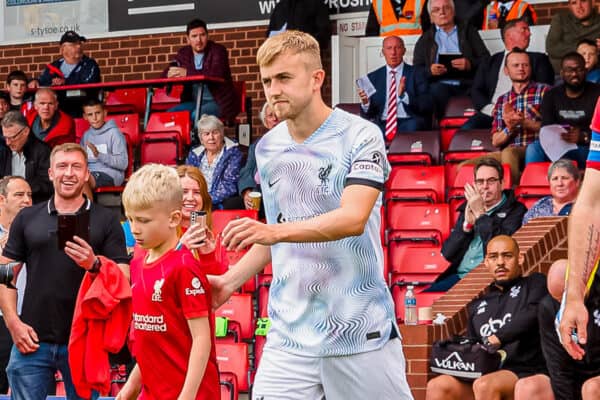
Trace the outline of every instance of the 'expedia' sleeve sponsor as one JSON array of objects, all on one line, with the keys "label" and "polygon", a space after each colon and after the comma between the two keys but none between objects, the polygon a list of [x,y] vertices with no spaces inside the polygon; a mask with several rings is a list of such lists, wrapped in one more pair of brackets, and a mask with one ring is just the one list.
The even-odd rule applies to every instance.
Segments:
[{"label": "'expedia' sleeve sponsor", "polygon": [[360,128],[356,136],[355,143],[352,149],[350,171],[346,178],[345,185],[360,184],[370,186],[382,190],[389,174],[390,168],[386,155],[385,146],[382,135],[378,128],[371,123]]},{"label": "'expedia' sleeve sponsor", "polygon": [[200,268],[197,261],[190,255],[186,255],[182,260],[182,265],[174,273],[174,284],[175,292],[184,315],[186,319],[190,319],[209,316],[209,304],[207,292],[210,290],[207,283],[205,276],[200,272]]}]

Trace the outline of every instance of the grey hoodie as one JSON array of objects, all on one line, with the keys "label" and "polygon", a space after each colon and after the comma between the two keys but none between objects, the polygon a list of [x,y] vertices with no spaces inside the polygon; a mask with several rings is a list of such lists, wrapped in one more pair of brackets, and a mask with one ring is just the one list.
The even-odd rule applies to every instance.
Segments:
[{"label": "grey hoodie", "polygon": [[[95,129],[91,127],[85,132],[80,144],[88,151],[88,164],[90,172],[102,172],[112,177],[115,185],[118,186],[122,184],[124,179],[124,172],[127,168],[128,164],[127,144],[124,136],[117,126],[114,120],[109,120],[99,129]],[[99,152],[97,159],[94,157],[92,152],[86,147],[89,141],[97,147]]]}]

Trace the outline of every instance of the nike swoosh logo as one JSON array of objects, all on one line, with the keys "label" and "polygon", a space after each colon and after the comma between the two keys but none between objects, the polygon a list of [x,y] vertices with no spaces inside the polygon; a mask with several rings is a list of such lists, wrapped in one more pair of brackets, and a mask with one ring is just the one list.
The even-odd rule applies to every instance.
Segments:
[{"label": "nike swoosh logo", "polygon": [[281,178],[279,178],[273,181],[268,181],[269,188],[273,187],[280,179],[281,181]]}]

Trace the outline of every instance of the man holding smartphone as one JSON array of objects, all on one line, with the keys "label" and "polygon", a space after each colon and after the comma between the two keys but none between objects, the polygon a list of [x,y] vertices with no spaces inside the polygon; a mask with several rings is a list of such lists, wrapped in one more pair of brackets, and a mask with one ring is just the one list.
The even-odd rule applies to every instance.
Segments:
[{"label": "man holding smartphone", "polygon": [[[577,145],[577,149],[568,151],[560,157],[577,161],[578,167],[584,170],[590,144],[590,127],[596,101],[600,95],[600,85],[586,81],[585,59],[574,51],[564,56],[561,61],[561,68],[560,73],[563,83],[551,89],[545,94],[541,106],[542,128],[540,135],[544,135],[544,127],[551,125],[561,125],[563,129],[562,138],[565,142]],[[527,146],[525,163],[534,162],[556,161],[549,158],[541,144],[539,139]]]},{"label": "man holding smartphone", "polygon": [[[0,286],[0,306],[14,343],[7,371],[13,399],[46,399],[48,389],[54,382],[55,371],[59,369],[63,378],[68,399],[79,399],[73,386],[69,369],[67,348],[77,293],[85,272],[97,273],[101,266],[96,255],[100,254],[115,261],[128,274],[128,260],[123,233],[117,216],[110,211],[93,203],[83,195],[83,188],[89,177],[86,151],[77,144],[67,143],[54,148],[50,157],[49,175],[54,187],[54,195],[50,200],[22,210],[12,223],[8,241],[4,249],[0,262],[20,261],[27,263],[27,281],[21,317],[16,314],[16,290]],[[89,243],[76,236],[67,241],[64,249],[59,248],[58,242],[59,232],[58,215],[63,214],[78,214],[89,213]]]}]

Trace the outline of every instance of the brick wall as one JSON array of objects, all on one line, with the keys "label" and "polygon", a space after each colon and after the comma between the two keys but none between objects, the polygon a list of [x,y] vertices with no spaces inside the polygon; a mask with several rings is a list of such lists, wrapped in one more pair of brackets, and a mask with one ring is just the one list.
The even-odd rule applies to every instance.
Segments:
[{"label": "brick wall", "polygon": [[[404,339],[403,343],[407,364],[407,371],[408,381],[416,400],[424,400],[427,380],[433,375],[429,373],[428,362],[430,355],[432,342],[450,337],[451,335],[463,333],[466,328],[467,315],[466,304],[478,296],[491,281],[493,276],[481,265],[471,272],[450,290],[433,304],[433,314],[442,313],[448,317],[444,325],[434,325],[400,326],[401,332]],[[560,258],[565,258],[567,249],[567,217],[548,217],[533,220],[513,235],[519,244],[521,252],[524,256],[524,275],[534,272],[546,273],[551,263]]]}]

